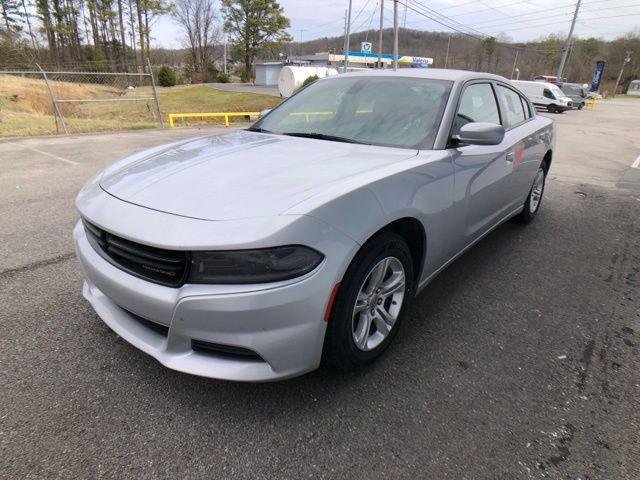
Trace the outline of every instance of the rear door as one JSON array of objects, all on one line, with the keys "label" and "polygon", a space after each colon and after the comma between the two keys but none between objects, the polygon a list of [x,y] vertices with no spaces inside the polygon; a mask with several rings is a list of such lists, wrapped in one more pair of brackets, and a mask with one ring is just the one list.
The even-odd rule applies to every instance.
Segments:
[{"label": "rear door", "polygon": [[515,90],[506,84],[496,83],[496,92],[498,97],[503,125],[506,131],[504,142],[506,149],[506,162],[511,171],[510,180],[508,188],[508,211],[512,211],[523,205],[544,152],[544,138],[537,130],[533,109],[527,100]]},{"label": "rear door", "polygon": [[[511,180],[512,164],[506,159],[507,150],[513,146],[508,140],[498,145],[486,146],[470,145],[452,146],[451,152],[455,170],[455,200],[463,218],[461,223],[464,227],[461,237],[463,248],[483,234],[505,216],[512,202],[511,193]],[[502,123],[494,86],[491,81],[476,81],[465,85],[461,94],[451,133],[451,138],[459,132],[461,127],[467,123],[474,122]]]}]

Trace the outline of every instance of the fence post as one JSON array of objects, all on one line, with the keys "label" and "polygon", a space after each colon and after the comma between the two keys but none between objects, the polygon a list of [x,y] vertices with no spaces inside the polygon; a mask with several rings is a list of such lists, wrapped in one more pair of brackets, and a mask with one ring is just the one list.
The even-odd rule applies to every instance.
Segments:
[{"label": "fence post", "polygon": [[163,128],[163,123],[161,111],[156,88],[155,81],[151,65],[149,58],[147,58],[147,64],[151,81],[154,99],[157,111],[160,128]]},{"label": "fence post", "polygon": [[59,107],[52,90],[48,81],[46,73],[41,67],[37,62],[36,65],[42,74],[47,88],[51,99],[54,110],[54,115],[56,119],[56,128],[58,134],[58,125],[57,118],[59,118],[65,133],[65,134],[69,134],[68,130],[61,113]]}]

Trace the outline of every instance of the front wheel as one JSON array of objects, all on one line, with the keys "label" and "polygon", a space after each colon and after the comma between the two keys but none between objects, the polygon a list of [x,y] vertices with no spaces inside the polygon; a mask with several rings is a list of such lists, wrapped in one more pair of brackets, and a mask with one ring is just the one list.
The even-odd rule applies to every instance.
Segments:
[{"label": "front wheel", "polygon": [[548,112],[552,113],[556,113],[558,112],[558,108],[557,105],[553,104],[549,104],[547,108]]},{"label": "front wheel", "polygon": [[325,340],[325,359],[336,368],[345,371],[350,371],[370,364],[384,352],[397,333],[403,313],[413,294],[413,267],[410,250],[402,237],[392,232],[385,232],[374,237],[365,244],[352,261],[345,274],[332,308]]},{"label": "front wheel", "polygon": [[534,181],[523,207],[522,212],[516,217],[519,222],[526,223],[532,222],[540,208],[544,191],[546,181],[545,164],[544,161],[539,168],[534,179]]}]

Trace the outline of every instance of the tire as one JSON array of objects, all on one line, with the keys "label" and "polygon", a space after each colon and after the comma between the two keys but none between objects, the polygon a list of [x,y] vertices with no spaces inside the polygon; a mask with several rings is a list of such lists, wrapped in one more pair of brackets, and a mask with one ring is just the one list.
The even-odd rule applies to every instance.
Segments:
[{"label": "tire", "polygon": [[523,206],[523,211],[515,218],[522,223],[531,223],[539,211],[542,202],[546,180],[546,163],[543,161],[538,170],[532,186]]},{"label": "tire", "polygon": [[[402,237],[392,232],[384,232],[375,236],[363,245],[350,264],[344,276],[332,307],[324,343],[324,358],[327,363],[342,371],[352,371],[367,366],[376,360],[387,348],[398,332],[403,315],[414,294],[413,264],[410,250]],[[393,286],[392,279],[398,281],[400,269],[404,274],[404,290],[402,294],[398,291],[387,296],[380,292],[381,288],[374,288],[372,283],[377,268],[389,268],[383,273],[382,285]],[[387,319],[395,318],[394,322],[384,322],[379,312],[381,308],[388,314]],[[377,325],[391,325],[386,334]],[[361,311],[356,314],[356,301]],[[367,295],[368,291],[377,292],[372,295]],[[376,310],[375,318],[369,314]],[[368,317],[370,327],[366,329]]]},{"label": "tire", "polygon": [[584,108],[584,104],[583,103],[578,106],[578,110],[582,110]]},{"label": "tire", "polygon": [[547,108],[548,112],[552,113],[556,113],[558,112],[558,108],[557,105],[553,104],[551,104],[547,106]]}]

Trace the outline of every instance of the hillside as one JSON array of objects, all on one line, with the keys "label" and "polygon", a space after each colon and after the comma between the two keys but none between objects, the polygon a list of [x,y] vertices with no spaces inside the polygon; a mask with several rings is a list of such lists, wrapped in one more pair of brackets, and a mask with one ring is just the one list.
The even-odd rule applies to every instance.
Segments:
[{"label": "hillside", "polygon": [[[452,34],[447,68],[454,68],[487,71],[510,77],[513,69],[516,51],[519,51],[517,65],[520,70],[520,79],[529,79],[538,74],[555,74],[559,61],[564,39],[559,36],[552,36],[532,42],[520,43],[510,43],[507,38],[490,39],[482,41],[460,34]],[[626,51],[640,52],[640,33],[634,33],[610,42],[594,38],[584,39],[575,39],[566,70],[567,78],[572,81],[590,83],[595,66],[596,60],[605,60],[608,65],[604,74],[605,89],[612,88]],[[434,67],[444,68],[449,33],[424,31],[409,29],[399,29],[399,54],[434,57]],[[325,51],[342,52],[343,36],[322,38],[300,43],[292,43],[287,50],[297,54],[307,54]],[[371,41],[376,52],[378,32],[374,30],[352,33],[350,40],[351,50],[359,50],[361,41]],[[640,77],[640,55],[634,55],[631,62],[626,66],[622,84],[626,85],[630,80]],[[393,29],[385,29],[383,33],[383,52],[392,53]]]}]

